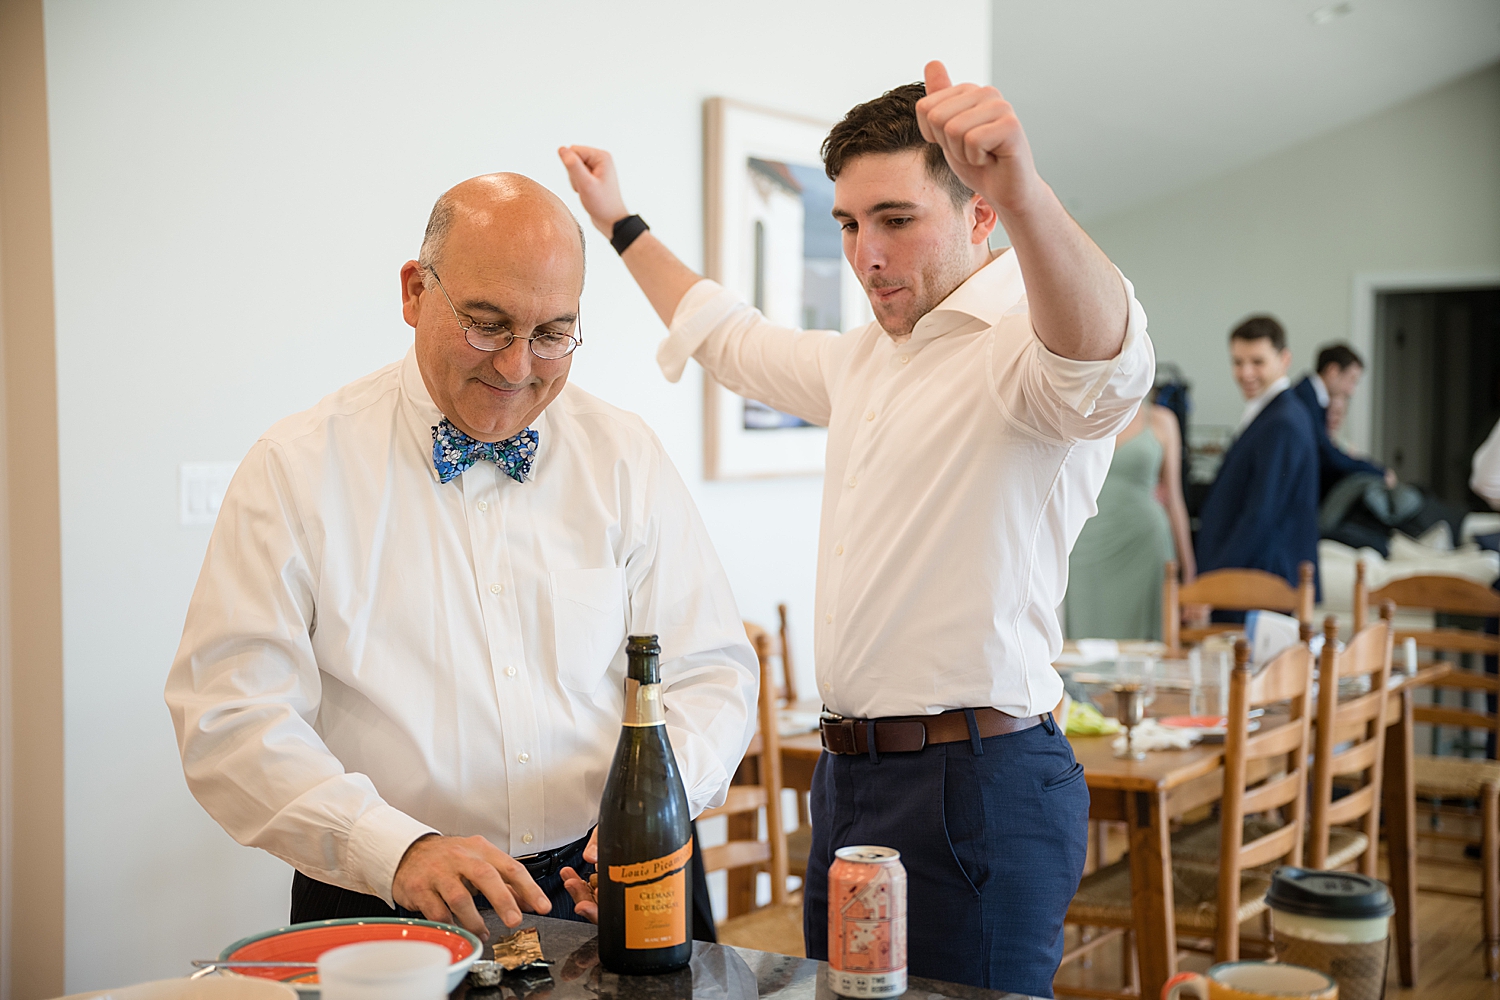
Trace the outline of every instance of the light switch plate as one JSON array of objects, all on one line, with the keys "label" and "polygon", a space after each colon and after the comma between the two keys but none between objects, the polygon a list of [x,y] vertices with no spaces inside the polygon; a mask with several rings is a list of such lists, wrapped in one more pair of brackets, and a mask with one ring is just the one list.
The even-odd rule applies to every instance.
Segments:
[{"label": "light switch plate", "polygon": [[238,464],[234,462],[199,462],[180,464],[180,524],[185,525],[212,525],[215,521],[224,497]]}]

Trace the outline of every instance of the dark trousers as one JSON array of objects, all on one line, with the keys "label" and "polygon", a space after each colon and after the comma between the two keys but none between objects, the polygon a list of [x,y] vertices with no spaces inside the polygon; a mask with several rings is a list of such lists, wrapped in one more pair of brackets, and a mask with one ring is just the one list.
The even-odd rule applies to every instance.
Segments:
[{"label": "dark trousers", "polygon": [[[423,914],[400,907],[388,907],[380,897],[360,893],[313,879],[297,871],[292,881],[290,922],[294,924],[329,919],[373,917],[397,917],[423,919]],[[693,836],[694,849],[691,861],[692,874],[693,938],[714,943],[716,936],[701,853],[698,847],[695,826]],[[563,886],[561,874],[553,870],[533,873],[534,880],[553,905],[549,917],[582,921],[575,913],[572,899]],[[582,854],[587,838],[572,847],[552,868],[571,867],[585,877],[594,872],[594,866],[583,862]],[[475,896],[475,904],[481,911],[493,909],[488,900],[480,894]]]},{"label": "dark trousers", "polygon": [[979,741],[932,745],[919,752],[853,756],[822,754],[812,781],[812,842],[805,889],[804,930],[808,957],[827,960],[828,870],[837,847],[865,844],[897,848],[908,875],[908,964],[911,975],[1051,998],[1052,982],[1063,952],[1063,919],[1081,878],[1086,854],[1089,796],[1082,770],[1062,732],[1048,719],[1044,725]]}]

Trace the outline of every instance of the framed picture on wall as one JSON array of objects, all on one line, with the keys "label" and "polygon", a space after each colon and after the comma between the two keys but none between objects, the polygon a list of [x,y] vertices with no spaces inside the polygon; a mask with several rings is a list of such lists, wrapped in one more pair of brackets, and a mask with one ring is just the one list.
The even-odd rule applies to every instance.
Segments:
[{"label": "framed picture on wall", "polygon": [[[823,171],[819,150],[829,123],[753,107],[721,97],[705,102],[705,273],[761,311],[772,322],[791,327],[847,331],[874,319],[859,282],[843,256],[841,226],[832,218],[833,184]],[[704,373],[705,477],[714,480],[821,474],[827,431],[728,390]]]}]

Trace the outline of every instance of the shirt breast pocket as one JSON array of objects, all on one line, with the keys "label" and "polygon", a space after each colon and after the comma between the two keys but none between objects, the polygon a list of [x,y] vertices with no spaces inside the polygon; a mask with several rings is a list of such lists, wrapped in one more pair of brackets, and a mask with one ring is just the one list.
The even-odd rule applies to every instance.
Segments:
[{"label": "shirt breast pocket", "polygon": [[625,637],[626,628],[624,572],[618,568],[559,570],[551,574],[555,648],[560,680],[565,687],[580,693],[589,694],[598,686]]}]

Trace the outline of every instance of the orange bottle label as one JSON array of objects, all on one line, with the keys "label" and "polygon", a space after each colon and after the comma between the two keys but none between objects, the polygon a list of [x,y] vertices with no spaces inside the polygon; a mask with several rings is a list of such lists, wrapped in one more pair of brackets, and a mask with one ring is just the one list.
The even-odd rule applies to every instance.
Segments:
[{"label": "orange bottle label", "polygon": [[609,865],[608,870],[610,880],[622,884],[632,884],[657,879],[673,871],[682,869],[691,858],[692,840],[668,856],[627,865]]},{"label": "orange bottle label", "polygon": [[692,845],[690,841],[668,856],[634,864],[608,866],[608,877],[623,886],[625,907],[625,947],[635,949],[652,949],[676,946],[687,942],[687,898],[685,868],[691,857]]},{"label": "orange bottle label", "polygon": [[686,942],[686,891],[684,870],[679,870],[657,881],[624,887],[625,909],[625,946],[634,949],[651,949],[677,946]]}]

